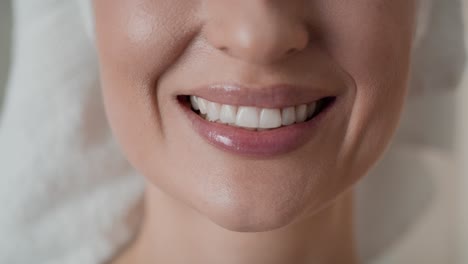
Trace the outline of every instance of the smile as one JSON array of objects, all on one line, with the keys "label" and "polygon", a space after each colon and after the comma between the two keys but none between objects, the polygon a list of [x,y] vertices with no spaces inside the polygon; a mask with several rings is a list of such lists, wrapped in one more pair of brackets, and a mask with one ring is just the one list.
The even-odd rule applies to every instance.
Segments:
[{"label": "smile", "polygon": [[194,94],[178,95],[178,100],[196,133],[209,144],[222,150],[238,155],[246,156],[269,157],[284,154],[300,147],[320,132],[320,124],[325,122],[326,118],[339,100],[338,94],[330,92],[321,92],[311,89],[301,89],[284,87],[280,88],[252,89],[233,89],[232,87],[216,86],[209,89],[195,90]]}]

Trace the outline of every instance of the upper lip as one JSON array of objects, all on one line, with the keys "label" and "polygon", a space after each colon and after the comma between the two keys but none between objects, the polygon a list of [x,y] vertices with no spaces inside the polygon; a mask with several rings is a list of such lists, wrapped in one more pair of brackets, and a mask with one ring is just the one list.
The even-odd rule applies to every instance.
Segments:
[{"label": "upper lip", "polygon": [[206,100],[222,104],[244,106],[253,106],[263,108],[281,108],[314,102],[327,97],[335,97],[339,95],[340,91],[336,89],[320,87],[309,87],[281,84],[259,87],[249,87],[236,84],[215,84],[199,87],[192,90],[184,95],[188,95],[200,97]]}]

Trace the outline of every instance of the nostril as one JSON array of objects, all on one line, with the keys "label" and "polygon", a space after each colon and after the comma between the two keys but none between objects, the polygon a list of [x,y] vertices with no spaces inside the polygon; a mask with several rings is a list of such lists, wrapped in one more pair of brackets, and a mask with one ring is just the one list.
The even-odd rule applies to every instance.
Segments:
[{"label": "nostril", "polygon": [[287,50],[286,55],[290,55],[295,53],[299,50],[295,48],[290,48],[292,49]]}]

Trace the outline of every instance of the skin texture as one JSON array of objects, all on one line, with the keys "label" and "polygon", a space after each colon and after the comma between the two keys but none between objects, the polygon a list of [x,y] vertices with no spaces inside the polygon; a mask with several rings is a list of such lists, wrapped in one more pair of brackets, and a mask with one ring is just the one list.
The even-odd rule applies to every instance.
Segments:
[{"label": "skin texture", "polygon": [[[406,93],[414,28],[415,2],[407,0],[361,0],[353,1],[329,0],[299,1],[259,0],[95,0],[96,30],[105,105],[111,127],[127,158],[147,180],[146,209],[140,234],[124,253],[116,259],[116,263],[186,263],[189,257],[193,263],[353,263],[357,260],[353,252],[351,189],[354,183],[362,177],[383,153],[397,125]],[[176,99],[176,95],[189,94],[196,87],[221,82],[236,82],[252,88],[284,83],[298,85],[333,83],[344,89],[337,106],[339,111],[321,124],[319,132],[301,147],[287,154],[265,158],[244,157],[222,151],[208,144],[195,133]]]}]

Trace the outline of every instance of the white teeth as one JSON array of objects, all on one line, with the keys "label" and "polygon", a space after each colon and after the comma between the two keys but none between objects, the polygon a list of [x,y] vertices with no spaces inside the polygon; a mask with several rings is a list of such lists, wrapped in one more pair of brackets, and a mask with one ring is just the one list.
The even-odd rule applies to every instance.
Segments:
[{"label": "white teeth", "polygon": [[237,115],[237,107],[229,105],[222,105],[221,110],[220,116],[220,120],[222,123],[229,124],[235,124]]},{"label": "white teeth", "polygon": [[190,96],[190,99],[192,107],[194,110],[198,110],[200,109],[198,105],[198,98],[194,96]]},{"label": "white teeth", "polygon": [[280,109],[268,109],[264,108],[266,109],[262,109],[260,113],[259,128],[266,129],[276,128],[281,127],[282,124],[281,111]]},{"label": "white teeth", "polygon": [[213,121],[213,122],[218,120],[220,116],[221,105],[217,103],[212,102],[208,102],[207,107],[207,117],[208,121]]},{"label": "white teeth", "polygon": [[311,118],[314,114],[316,110],[317,104],[318,103],[312,103],[308,105],[307,108],[307,118]]},{"label": "white teeth", "polygon": [[307,118],[307,105],[303,104],[302,105],[296,106],[296,121],[297,123],[304,122]]},{"label": "white teeth", "polygon": [[267,130],[303,122],[310,118],[314,115],[317,108],[317,103],[303,104],[296,106],[281,108],[260,108],[249,106],[239,106],[225,105],[205,100],[205,99],[194,96],[190,96],[190,101],[193,109],[200,112],[202,117],[211,122],[218,122],[253,130]]},{"label": "white teeth", "polygon": [[282,125],[287,126],[295,123],[296,119],[296,114],[295,107],[288,107],[282,109]]},{"label": "white teeth", "polygon": [[197,100],[199,109],[201,113],[202,114],[206,114],[207,112],[207,102],[206,100],[202,98],[198,98]]},{"label": "white teeth", "polygon": [[238,108],[238,111],[235,125],[242,127],[249,128],[258,128],[259,122],[259,113],[258,108],[254,107],[250,107],[242,106]]}]

